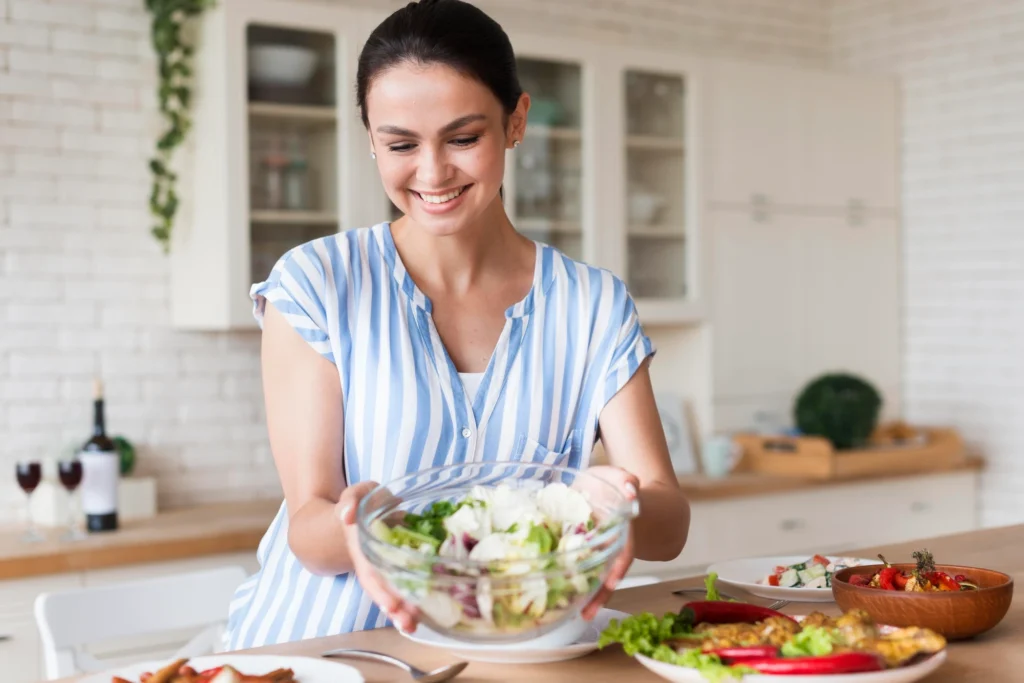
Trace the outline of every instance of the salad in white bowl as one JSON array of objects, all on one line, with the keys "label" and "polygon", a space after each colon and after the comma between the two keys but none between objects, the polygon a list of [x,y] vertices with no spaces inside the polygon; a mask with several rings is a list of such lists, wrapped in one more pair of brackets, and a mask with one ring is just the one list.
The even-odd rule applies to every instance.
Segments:
[{"label": "salad in white bowl", "polygon": [[610,562],[623,547],[628,519],[607,515],[608,500],[594,502],[591,487],[572,486],[560,481],[525,486],[520,482],[465,486],[461,494],[417,504],[407,498],[382,507],[367,523],[369,533],[362,546],[369,559],[402,597],[417,606],[431,629],[451,637],[496,642],[514,642],[550,631],[574,618],[604,582]]}]

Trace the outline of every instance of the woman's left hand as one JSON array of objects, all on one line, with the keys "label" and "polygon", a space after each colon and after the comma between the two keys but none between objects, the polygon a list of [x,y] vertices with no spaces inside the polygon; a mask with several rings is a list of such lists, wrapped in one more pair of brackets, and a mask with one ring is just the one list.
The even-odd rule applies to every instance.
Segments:
[{"label": "woman's left hand", "polygon": [[[588,621],[594,618],[600,609],[608,600],[617,585],[626,574],[634,559],[633,532],[631,527],[627,535],[627,539],[623,550],[612,563],[606,580],[594,597],[584,608],[581,613],[583,618]],[[640,483],[638,477],[621,468],[608,465],[599,465],[587,468],[586,472],[606,480],[621,490],[628,500],[637,500]]]}]

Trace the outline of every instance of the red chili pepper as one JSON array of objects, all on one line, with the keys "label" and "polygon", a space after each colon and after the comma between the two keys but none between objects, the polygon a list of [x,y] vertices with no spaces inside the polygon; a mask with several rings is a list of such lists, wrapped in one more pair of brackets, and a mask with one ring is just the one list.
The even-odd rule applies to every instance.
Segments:
[{"label": "red chili pepper", "polygon": [[776,647],[764,645],[756,645],[758,646],[736,647],[729,647],[714,649],[706,652],[716,655],[721,659],[723,663],[730,664],[736,662],[742,662],[748,660],[762,660],[777,657],[779,652]]},{"label": "red chili pepper", "polygon": [[892,578],[893,584],[896,590],[904,591],[906,586],[909,581],[909,577],[908,577],[901,572],[897,572]]},{"label": "red chili pepper", "polygon": [[864,574],[852,574],[849,581],[850,585],[867,586],[871,583],[871,576]]},{"label": "red chili pepper", "polygon": [[884,663],[877,654],[865,652],[848,652],[830,655],[789,658],[771,658],[743,661],[737,665],[751,668],[763,674],[835,674],[877,671],[884,669]]},{"label": "red chili pepper", "polygon": [[960,584],[945,572],[937,571],[929,572],[924,575],[927,580],[938,587],[942,590],[951,591],[960,591]]},{"label": "red chili pepper", "polygon": [[678,614],[685,622],[692,626],[702,623],[722,624],[727,623],[755,623],[773,617],[781,617],[796,622],[792,617],[770,609],[747,603],[720,601],[696,601],[685,604]]},{"label": "red chili pepper", "polygon": [[901,572],[900,570],[894,567],[886,567],[879,572],[879,585],[882,589],[889,590],[898,590],[894,584],[894,577]]}]

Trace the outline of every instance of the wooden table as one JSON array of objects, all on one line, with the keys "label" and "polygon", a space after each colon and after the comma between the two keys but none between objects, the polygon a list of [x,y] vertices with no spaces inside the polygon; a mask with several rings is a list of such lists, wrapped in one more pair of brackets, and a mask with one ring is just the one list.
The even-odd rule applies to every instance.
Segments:
[{"label": "wooden table", "polygon": [[[927,683],[966,683],[1020,680],[1024,674],[1024,603],[1020,598],[1013,603],[1004,621],[990,632],[972,641],[951,643],[946,664],[927,679]],[[460,683],[526,681],[530,683],[581,682],[591,683],[656,682],[662,680],[614,647],[572,661],[538,665],[498,665],[472,662],[456,680]],[[908,558],[913,550],[926,546],[941,561],[996,569],[1011,574],[1016,582],[1024,580],[1024,525],[984,530],[869,549],[850,549],[850,555],[872,557],[880,551],[890,558]],[[379,629],[255,649],[252,653],[315,656],[331,648],[350,647],[376,650],[399,656],[426,670],[454,661],[454,657],[443,652],[411,643],[392,629]],[[633,613],[644,611],[659,613],[678,610],[685,600],[670,593],[676,588],[702,585],[702,576],[619,591],[610,602],[609,607]],[[370,683],[408,683],[409,677],[395,668],[354,660],[340,660],[359,669]],[[837,614],[835,604],[793,604],[783,610],[793,615],[818,610]]]}]

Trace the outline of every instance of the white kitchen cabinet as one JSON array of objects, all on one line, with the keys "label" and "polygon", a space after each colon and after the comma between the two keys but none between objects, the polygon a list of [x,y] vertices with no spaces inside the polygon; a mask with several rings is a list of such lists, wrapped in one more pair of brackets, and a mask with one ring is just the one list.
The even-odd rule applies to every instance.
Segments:
[{"label": "white kitchen cabinet", "polygon": [[701,238],[698,189],[700,124],[699,103],[700,60],[628,48],[606,49],[584,42],[546,38],[512,31],[509,35],[517,54],[521,86],[532,95],[530,122],[523,145],[507,154],[505,183],[507,211],[520,232],[557,247],[574,257],[609,269],[627,282],[645,324],[679,324],[702,320],[707,293],[705,245]]},{"label": "white kitchen cabinet", "polygon": [[708,172],[708,201],[721,204],[800,205],[806,190],[801,184],[804,177],[806,113],[804,81],[806,72],[795,68],[727,60],[714,60],[708,66],[705,114],[707,132],[705,153]]},{"label": "white kitchen cabinet", "polygon": [[715,397],[757,396],[788,390],[801,376],[801,335],[803,324],[800,230],[787,215],[759,218],[746,211],[713,209],[705,213],[707,229],[713,240],[711,268],[713,305],[712,310],[713,384]]},{"label": "white kitchen cabinet", "polygon": [[709,68],[706,106],[709,201],[716,204],[744,204],[762,211],[814,207],[860,211],[867,209],[893,209],[898,206],[898,111],[896,83],[890,78],[725,60],[713,62]]},{"label": "white kitchen cabinet", "polygon": [[692,503],[691,537],[679,559],[664,563],[635,561],[629,572],[631,576],[650,575],[665,579],[701,573],[709,563],[728,559],[765,555],[828,553],[973,530],[978,528],[978,475],[973,470],[861,482],[826,484],[811,489]]},{"label": "white kitchen cabinet", "polygon": [[[3,680],[8,683],[28,683],[44,679],[41,645],[34,615],[34,601],[40,593],[128,581],[229,565],[240,565],[252,574],[258,567],[255,549],[247,552],[221,554],[168,562],[148,563],[23,579],[0,581],[0,635],[9,635],[12,639],[0,642],[0,671],[4,672]],[[92,654],[115,665],[129,661],[142,661],[166,657],[187,641],[193,633],[172,634],[127,638],[99,644],[89,650]]]},{"label": "white kitchen cabinet", "polygon": [[[252,283],[265,278],[276,259],[290,247],[343,228],[367,224],[369,214],[383,215],[380,184],[368,181],[376,172],[369,157],[366,138],[352,101],[356,56],[366,33],[361,13],[347,8],[281,0],[223,0],[203,14],[196,41],[194,107],[182,188],[183,202],[171,244],[172,320],[177,328],[211,330],[255,328],[248,291]],[[284,46],[305,51],[297,54],[263,54],[260,50]],[[306,59],[308,79],[299,79]]]},{"label": "white kitchen cabinet", "polygon": [[887,77],[809,70],[802,78],[806,94],[801,99],[807,109],[804,152],[806,160],[801,164],[804,196],[801,205],[829,207],[845,207],[855,213],[871,209],[893,210],[898,207],[899,129],[898,91],[894,80]]},{"label": "white kitchen cabinet", "polygon": [[880,389],[891,392],[900,385],[901,323],[901,252],[898,222],[892,217],[873,216],[851,222],[847,216],[800,216],[789,219],[799,234],[801,275],[799,303],[805,314],[800,337],[803,381],[821,372],[840,370],[854,373],[867,379]]},{"label": "white kitchen cabinet", "polygon": [[789,421],[793,397],[813,378],[825,372],[850,372],[866,378],[883,394],[888,409],[900,404],[900,244],[898,224],[894,218],[868,214],[858,220],[842,214],[805,214],[774,212],[766,216],[739,208],[715,208],[706,213],[707,230],[713,242],[712,334],[714,418],[716,430],[751,428],[759,412],[785,424]]}]

